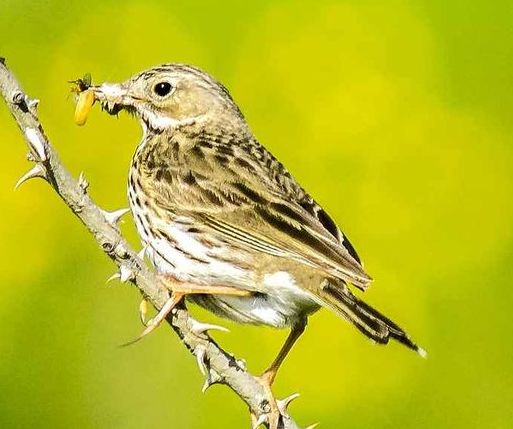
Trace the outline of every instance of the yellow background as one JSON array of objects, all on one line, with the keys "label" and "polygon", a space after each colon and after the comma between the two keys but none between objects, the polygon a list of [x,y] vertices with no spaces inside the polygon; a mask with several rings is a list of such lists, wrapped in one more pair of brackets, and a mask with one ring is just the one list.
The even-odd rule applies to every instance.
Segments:
[{"label": "yellow background", "polygon": [[[94,82],[123,80],[143,69],[162,62],[187,62],[203,67],[228,86],[258,137],[335,218],[354,243],[375,281],[365,298],[403,325],[430,353],[426,361],[397,344],[378,348],[327,310],[315,315],[278,377],[275,390],[279,397],[298,391],[303,395],[292,407],[293,415],[304,425],[320,420],[323,428],[466,428],[511,428],[513,424],[513,274],[513,124],[513,11],[510,1],[268,1],[238,2],[54,0],[48,1],[2,0],[0,4],[0,50],[30,95],[41,99],[40,117],[53,144],[74,175],[85,171],[93,198],[108,210],[126,206],[125,186],[129,160],[141,134],[137,122],[122,113],[117,121],[95,108],[86,127],[78,128],[73,123],[74,104],[67,81],[91,71]],[[0,428],[249,428],[248,411],[225,386],[201,393],[202,380],[194,360],[166,326],[131,348],[117,347],[141,332],[137,316],[139,297],[134,287],[104,284],[115,268],[45,182],[33,180],[14,193],[13,185],[29,166],[20,133],[3,105],[0,109]],[[223,321],[233,332],[214,336],[229,350],[246,359],[250,370],[260,372],[275,355],[286,333],[265,328],[236,326]],[[129,217],[122,228],[137,243]],[[214,316],[193,308],[199,319],[215,321]]]}]

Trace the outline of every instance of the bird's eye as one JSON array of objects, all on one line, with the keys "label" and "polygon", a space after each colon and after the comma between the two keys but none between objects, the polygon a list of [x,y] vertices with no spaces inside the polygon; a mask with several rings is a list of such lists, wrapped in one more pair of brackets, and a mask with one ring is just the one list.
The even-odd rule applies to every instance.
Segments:
[{"label": "bird's eye", "polygon": [[156,94],[161,97],[163,97],[167,95],[171,92],[172,88],[172,86],[169,82],[163,81],[165,82],[160,82],[155,85],[153,89],[155,93]]}]

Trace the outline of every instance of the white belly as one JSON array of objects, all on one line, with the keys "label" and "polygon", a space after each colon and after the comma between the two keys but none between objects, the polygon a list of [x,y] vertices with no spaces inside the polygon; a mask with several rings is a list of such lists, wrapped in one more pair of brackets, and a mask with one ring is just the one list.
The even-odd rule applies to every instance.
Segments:
[{"label": "white belly", "polygon": [[208,309],[218,315],[242,323],[260,324],[280,328],[288,327],[297,323],[299,319],[318,310],[320,307],[309,293],[296,286],[291,276],[279,270],[278,272],[266,275],[259,289],[268,291],[264,293],[257,293],[248,297],[202,295],[198,296],[190,296],[190,300]]},{"label": "white belly", "polygon": [[215,256],[225,253],[227,249],[220,247],[207,247],[191,234],[185,232],[179,224],[160,226],[172,240],[171,243],[167,238],[150,236],[146,239],[147,255],[160,273],[167,274],[179,280],[200,284],[231,286],[252,290],[255,281],[253,272],[236,264],[219,259]]},{"label": "white belly", "polygon": [[[171,276],[177,280],[195,284],[232,286],[255,293],[250,296],[244,297],[221,295],[189,295],[188,299],[220,316],[242,323],[262,324],[280,328],[290,326],[297,322],[300,317],[316,311],[319,307],[310,294],[296,285],[291,275],[283,271],[273,272],[257,278],[255,272],[248,268],[249,259],[239,250],[234,257],[232,249],[231,256],[245,261],[242,266],[221,260],[216,256],[229,254],[230,248],[206,246],[193,235],[187,232],[183,221],[169,224],[159,224],[160,220],[152,219],[151,229],[147,216],[134,216],[136,224],[148,257],[160,273]],[[150,231],[161,230],[165,232],[167,238],[154,235]]]}]

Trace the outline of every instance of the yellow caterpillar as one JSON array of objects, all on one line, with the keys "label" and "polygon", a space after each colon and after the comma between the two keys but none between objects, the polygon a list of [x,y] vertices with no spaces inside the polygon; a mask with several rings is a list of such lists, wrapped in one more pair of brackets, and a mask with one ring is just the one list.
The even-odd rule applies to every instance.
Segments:
[{"label": "yellow caterpillar", "polygon": [[95,101],[95,97],[93,91],[89,89],[79,93],[75,111],[74,120],[77,125],[82,126],[86,123],[89,112],[90,112]]},{"label": "yellow caterpillar", "polygon": [[86,73],[83,78],[81,78],[69,82],[73,84],[71,91],[78,93],[78,99],[76,107],[75,112],[74,118],[77,125],[82,126],[86,123],[87,119],[95,100],[94,92],[90,89],[92,81],[90,73]]}]

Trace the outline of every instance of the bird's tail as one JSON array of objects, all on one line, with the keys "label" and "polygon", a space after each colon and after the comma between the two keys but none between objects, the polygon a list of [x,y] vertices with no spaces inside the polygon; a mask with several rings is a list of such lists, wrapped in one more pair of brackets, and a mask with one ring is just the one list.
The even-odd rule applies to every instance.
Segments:
[{"label": "bird's tail", "polygon": [[425,357],[427,356],[426,351],[414,343],[402,328],[373,308],[355,296],[348,288],[345,284],[334,284],[326,282],[322,290],[321,298],[324,304],[349,321],[354,325],[364,334],[376,342],[382,344],[388,344],[390,337]]}]

